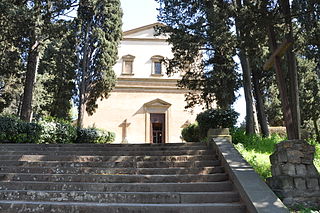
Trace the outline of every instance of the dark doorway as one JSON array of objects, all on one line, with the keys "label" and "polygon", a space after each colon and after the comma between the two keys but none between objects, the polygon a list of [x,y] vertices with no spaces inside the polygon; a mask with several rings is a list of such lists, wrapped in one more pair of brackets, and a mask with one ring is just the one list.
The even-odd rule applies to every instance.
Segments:
[{"label": "dark doorway", "polygon": [[151,143],[165,143],[165,114],[155,113],[151,113],[153,114],[150,114],[151,134],[150,140],[151,138]]}]

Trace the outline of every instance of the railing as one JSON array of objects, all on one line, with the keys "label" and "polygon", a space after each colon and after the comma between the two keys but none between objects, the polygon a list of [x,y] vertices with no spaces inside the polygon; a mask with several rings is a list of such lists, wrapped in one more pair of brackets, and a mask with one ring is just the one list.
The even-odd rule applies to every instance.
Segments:
[{"label": "railing", "polygon": [[209,139],[208,146],[212,148],[216,153],[229,176],[230,179],[233,183],[236,189],[239,193],[242,201],[246,205],[248,212],[253,213],[257,212],[260,213],[288,213],[289,211],[286,207],[254,170],[243,158],[240,154],[234,147],[231,142],[231,137],[228,130],[224,129],[225,130],[209,130],[208,135]]}]

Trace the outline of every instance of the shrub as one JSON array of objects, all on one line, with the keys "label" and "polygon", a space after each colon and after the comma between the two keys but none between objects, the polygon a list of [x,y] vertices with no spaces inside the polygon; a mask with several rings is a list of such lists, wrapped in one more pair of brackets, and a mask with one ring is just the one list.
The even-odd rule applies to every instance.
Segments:
[{"label": "shrub", "polygon": [[78,131],[76,127],[72,126],[70,122],[59,119],[48,117],[42,120],[37,123],[30,123],[22,121],[15,117],[11,116],[0,116],[0,143],[48,143],[52,144],[59,143],[75,143],[73,142],[82,143],[110,143],[114,141],[115,137],[114,133],[99,129],[93,128],[83,128]]},{"label": "shrub", "polygon": [[196,119],[198,123],[199,127],[200,138],[202,139],[206,137],[207,133],[210,128],[233,128],[236,124],[239,113],[238,113],[232,109],[210,109],[198,114]]},{"label": "shrub", "polygon": [[181,133],[183,140],[187,141],[188,142],[199,142],[200,140],[199,132],[199,128],[197,123],[193,123],[195,124],[191,124],[184,128],[183,128]]},{"label": "shrub", "polygon": [[22,121],[15,117],[11,116],[0,116],[0,142],[19,143],[38,143],[40,138],[42,127],[38,124],[34,123],[30,123]]},{"label": "shrub", "polygon": [[82,128],[77,130],[77,138],[76,142],[79,143],[98,143],[102,144],[105,143],[109,143],[113,142],[115,138],[115,134],[111,132],[100,129],[94,128]]},{"label": "shrub", "polygon": [[41,135],[39,143],[48,143],[52,144],[59,143],[71,143],[75,142],[77,136],[77,132],[75,127],[70,124],[69,122],[62,120],[56,120],[52,118],[48,118],[45,120],[43,120],[38,123],[42,125],[42,130]]}]

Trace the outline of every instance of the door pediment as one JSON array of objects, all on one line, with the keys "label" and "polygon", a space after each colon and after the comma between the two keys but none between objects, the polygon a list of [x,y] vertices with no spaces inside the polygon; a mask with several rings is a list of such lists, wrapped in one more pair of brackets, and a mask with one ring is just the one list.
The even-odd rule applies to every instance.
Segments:
[{"label": "door pediment", "polygon": [[158,99],[153,100],[144,104],[144,107],[147,108],[168,108],[172,105],[171,104],[158,98]]}]

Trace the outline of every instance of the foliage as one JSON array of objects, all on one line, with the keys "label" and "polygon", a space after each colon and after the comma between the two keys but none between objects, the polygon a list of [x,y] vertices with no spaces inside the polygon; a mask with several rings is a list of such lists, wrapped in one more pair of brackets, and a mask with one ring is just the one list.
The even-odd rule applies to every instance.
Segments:
[{"label": "foliage", "polygon": [[[47,43],[52,39],[60,37],[63,33],[60,27],[64,24],[63,17],[74,5],[78,0],[54,0],[50,1],[42,0],[30,0],[26,1],[2,1],[0,4],[0,23],[1,27],[0,32],[0,56],[1,60],[0,69],[0,113],[3,107],[10,107],[9,111],[13,110],[15,114],[21,113],[21,117],[30,120],[32,108],[34,81],[41,54],[46,47]],[[22,100],[22,94],[24,94],[24,98]],[[22,85],[24,81],[24,89]],[[38,103],[33,105],[39,105]]]},{"label": "foliage", "polygon": [[79,0],[78,16],[75,20],[76,25],[77,53],[78,60],[77,79],[78,97],[75,101],[79,107],[78,125],[82,126],[83,115],[85,110],[90,114],[92,114],[98,106],[96,102],[100,98],[107,98],[110,92],[115,85],[116,77],[112,67],[116,63],[117,57],[117,47],[122,37],[121,24],[122,12],[119,0]]},{"label": "foliage", "polygon": [[320,134],[319,130],[320,126],[320,84],[320,79],[317,73],[318,71],[320,74],[320,67],[317,67],[317,63],[312,59],[308,59],[300,56],[297,61],[298,66],[299,82],[299,91],[301,110],[301,114],[302,126],[308,130],[320,143]]},{"label": "foliage", "polygon": [[158,20],[167,25],[158,28],[158,33],[169,34],[168,42],[172,45],[172,49],[174,57],[171,59],[166,59],[167,69],[168,74],[179,72],[183,73],[183,77],[178,84],[181,87],[192,91],[186,94],[187,108],[192,107],[198,104],[203,106],[207,109],[212,108],[212,104],[215,100],[218,106],[225,108],[229,107],[236,99],[235,92],[240,86],[240,81],[238,73],[236,71],[236,64],[233,59],[236,53],[235,46],[235,36],[231,29],[233,25],[231,15],[231,8],[229,3],[225,1],[193,1],[192,3],[182,0],[157,0],[160,4]]},{"label": "foliage", "polygon": [[181,133],[183,140],[187,141],[188,142],[198,142],[200,141],[200,137],[199,133],[200,135],[199,127],[197,123],[193,123],[195,124],[191,124],[184,128],[183,128]]},{"label": "foliage", "polygon": [[[16,99],[22,92],[21,88],[23,88],[22,83],[23,71],[24,67],[22,63],[23,61],[22,53],[25,48],[22,41],[22,37],[26,34],[27,30],[26,31],[24,20],[21,18],[25,15],[26,11],[11,1],[1,1],[0,4],[0,50],[1,48],[0,55],[0,113],[4,112],[6,108],[11,108],[11,103],[15,101]],[[14,108],[14,114],[18,114],[17,113]]]},{"label": "foliage", "polygon": [[[267,138],[264,138],[258,135],[254,134],[250,135],[246,135],[244,130],[240,129],[233,129],[231,132],[232,138],[232,142],[236,145],[234,145],[236,149],[240,152],[245,159],[263,179],[265,179],[271,176],[271,165],[269,157],[274,151],[275,145],[286,139],[274,134]],[[316,146],[316,150],[314,163],[320,173],[320,144],[310,141],[308,142]]]},{"label": "foliage", "polygon": [[314,163],[317,168],[319,173],[320,173],[320,145],[319,141],[317,141],[314,139],[310,139],[308,140],[310,144],[315,146],[315,154]]},{"label": "foliage", "polygon": [[[319,124],[320,126],[319,115],[319,104],[320,96],[319,92],[320,84],[320,54],[319,50],[320,46],[319,38],[320,32],[320,6],[319,1],[315,1],[293,0],[291,5],[292,13],[295,16],[293,20],[294,26],[294,35],[295,39],[294,44],[294,50],[296,54],[297,62],[298,78],[301,114],[301,123],[303,127],[308,129],[320,141]],[[278,97],[279,93],[274,82],[271,87],[265,87],[268,109],[267,111],[269,123],[271,125],[282,125],[282,114],[280,111],[280,101]],[[278,23],[278,27],[281,27],[281,23]]]},{"label": "foliage", "polygon": [[199,130],[200,137],[201,139],[206,137],[207,133],[210,128],[232,128],[236,125],[237,119],[239,115],[235,110],[230,108],[231,109],[210,109],[198,114],[196,119],[198,123],[200,132]]},{"label": "foliage", "polygon": [[311,208],[309,207],[307,208],[301,205],[295,205],[294,208],[290,209],[290,212],[295,213],[319,213],[319,207],[312,208],[311,206]]},{"label": "foliage", "polygon": [[53,144],[58,143],[56,144],[63,143],[72,143],[76,140],[77,134],[76,128],[73,126],[68,122],[60,119],[61,120],[59,120],[49,117],[44,120],[43,120],[38,123],[42,126],[42,130],[40,139],[38,143],[46,143]]},{"label": "foliage", "polygon": [[97,143],[101,144],[105,143],[109,143],[113,142],[115,138],[115,134],[111,132],[100,129],[94,128],[79,128],[77,132],[77,138],[76,143]]},{"label": "foliage", "polygon": [[48,45],[40,62],[35,93],[34,113],[36,117],[49,116],[67,120],[71,120],[70,111],[72,106],[71,103],[71,99],[75,92],[75,83],[74,81],[75,77],[76,63],[75,44],[75,40],[72,29],[73,25],[71,22],[60,23],[65,34],[60,38],[52,40]]},{"label": "foliage", "polygon": [[22,121],[15,117],[11,116],[0,116],[0,142],[19,143],[38,143],[38,140],[39,142],[41,136],[42,126],[38,124],[34,123],[29,123]]},{"label": "foliage", "polygon": [[61,119],[57,119],[52,117],[48,117],[44,120],[42,120],[37,123],[29,123],[21,120],[16,117],[12,116],[0,116],[0,143],[47,143],[51,144],[66,143],[110,143],[114,141],[115,137],[114,133],[99,129],[93,128],[85,128],[78,130],[67,121]]},{"label": "foliage", "polygon": [[285,139],[274,134],[267,138],[263,138],[255,134],[250,135],[246,135],[244,130],[238,129],[234,129],[231,133],[232,137],[232,141],[235,145],[235,147],[242,155],[245,159],[263,179],[271,177],[271,164],[269,158],[269,156],[273,153],[275,144]]},{"label": "foliage", "polygon": [[272,126],[284,126],[283,119],[283,115],[281,109],[281,102],[279,96],[279,91],[276,84],[275,80],[267,87],[266,88],[265,92],[266,112],[267,116],[269,125]]}]

